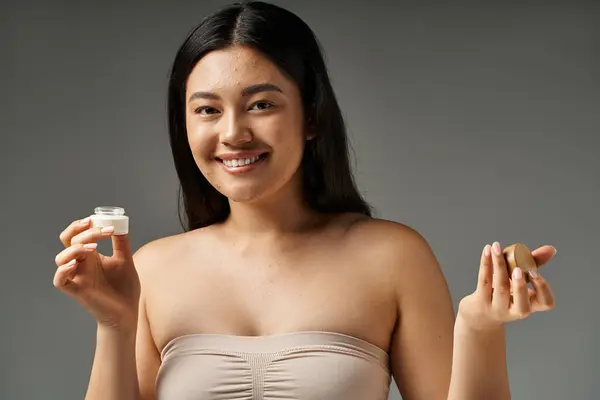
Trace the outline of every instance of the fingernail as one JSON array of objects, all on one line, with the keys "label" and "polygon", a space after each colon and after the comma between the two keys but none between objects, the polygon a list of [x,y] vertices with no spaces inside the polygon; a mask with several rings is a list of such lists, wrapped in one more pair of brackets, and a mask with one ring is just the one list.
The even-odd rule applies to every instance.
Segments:
[{"label": "fingernail", "polygon": [[538,277],[539,276],[537,271],[533,269],[532,269],[528,271],[529,276],[534,279]]},{"label": "fingernail", "polygon": [[76,265],[77,261],[78,260],[74,259],[70,261],[66,264],[65,263],[65,267],[74,267],[72,266]]},{"label": "fingernail", "polygon": [[491,245],[487,244],[486,245],[484,248],[484,255],[485,257],[489,257],[490,255],[490,246]]},{"label": "fingernail", "polygon": [[495,255],[499,255],[501,254],[501,250],[499,242],[497,242],[497,241],[493,243],[492,248]]},{"label": "fingernail", "polygon": [[83,225],[85,225],[90,221],[90,217],[87,217],[83,219],[79,222]]},{"label": "fingernail", "polygon": [[522,270],[518,267],[516,267],[513,271],[513,278],[514,280],[518,280],[522,279],[523,275]]},{"label": "fingernail", "polygon": [[105,226],[107,227],[103,227],[101,230],[102,233],[107,233],[112,232],[114,231],[114,227],[112,226]]},{"label": "fingernail", "polygon": [[554,250],[556,255],[557,251],[556,247],[552,246],[551,246]]},{"label": "fingernail", "polygon": [[83,245],[84,248],[92,250],[97,248],[97,243],[88,243]]}]

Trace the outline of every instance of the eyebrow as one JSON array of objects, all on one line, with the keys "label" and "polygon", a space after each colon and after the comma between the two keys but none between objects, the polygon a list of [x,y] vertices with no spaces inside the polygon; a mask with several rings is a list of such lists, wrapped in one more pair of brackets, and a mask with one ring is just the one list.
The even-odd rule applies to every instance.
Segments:
[{"label": "eyebrow", "polygon": [[[258,84],[252,85],[243,89],[241,93],[243,97],[249,96],[257,93],[269,91],[274,91],[282,93],[284,92],[277,86],[273,84],[269,83],[262,83]],[[188,103],[196,99],[200,98],[212,100],[217,100],[221,98],[218,95],[211,92],[199,91],[194,93],[189,97]]]}]

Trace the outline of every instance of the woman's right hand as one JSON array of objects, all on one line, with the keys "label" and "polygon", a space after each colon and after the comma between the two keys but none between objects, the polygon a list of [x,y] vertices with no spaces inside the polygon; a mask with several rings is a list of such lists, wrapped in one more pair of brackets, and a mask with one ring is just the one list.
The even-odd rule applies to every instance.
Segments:
[{"label": "woman's right hand", "polygon": [[[137,323],[138,305],[140,293],[140,281],[134,265],[128,235],[113,235],[113,230],[92,227],[89,217],[82,220],[74,221],[61,233],[59,237],[65,249],[56,256],[55,261],[58,267],[54,277],[54,286],[76,299],[84,308],[94,316],[101,327],[119,330],[126,329],[135,329]],[[97,241],[112,237],[113,254],[109,257],[97,252]]]}]

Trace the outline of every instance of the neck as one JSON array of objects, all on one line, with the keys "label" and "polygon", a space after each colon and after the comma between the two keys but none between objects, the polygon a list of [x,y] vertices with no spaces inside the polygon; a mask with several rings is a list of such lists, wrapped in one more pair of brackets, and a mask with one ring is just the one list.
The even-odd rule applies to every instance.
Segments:
[{"label": "neck", "polygon": [[264,199],[246,203],[229,201],[230,207],[230,214],[224,225],[238,233],[246,235],[276,237],[289,233],[295,233],[304,230],[313,225],[317,218],[317,213],[306,203],[302,194],[301,184],[292,184],[285,187]]}]

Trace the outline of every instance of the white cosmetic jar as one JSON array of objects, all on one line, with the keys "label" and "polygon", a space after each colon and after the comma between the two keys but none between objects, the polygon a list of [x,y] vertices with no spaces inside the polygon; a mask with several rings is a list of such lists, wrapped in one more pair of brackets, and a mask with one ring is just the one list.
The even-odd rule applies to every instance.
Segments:
[{"label": "white cosmetic jar", "polygon": [[114,235],[123,235],[128,234],[129,228],[129,217],[125,215],[125,211],[122,207],[106,206],[103,206],[94,208],[94,214],[90,216],[92,227],[99,227],[101,228],[109,226],[114,226]]}]

